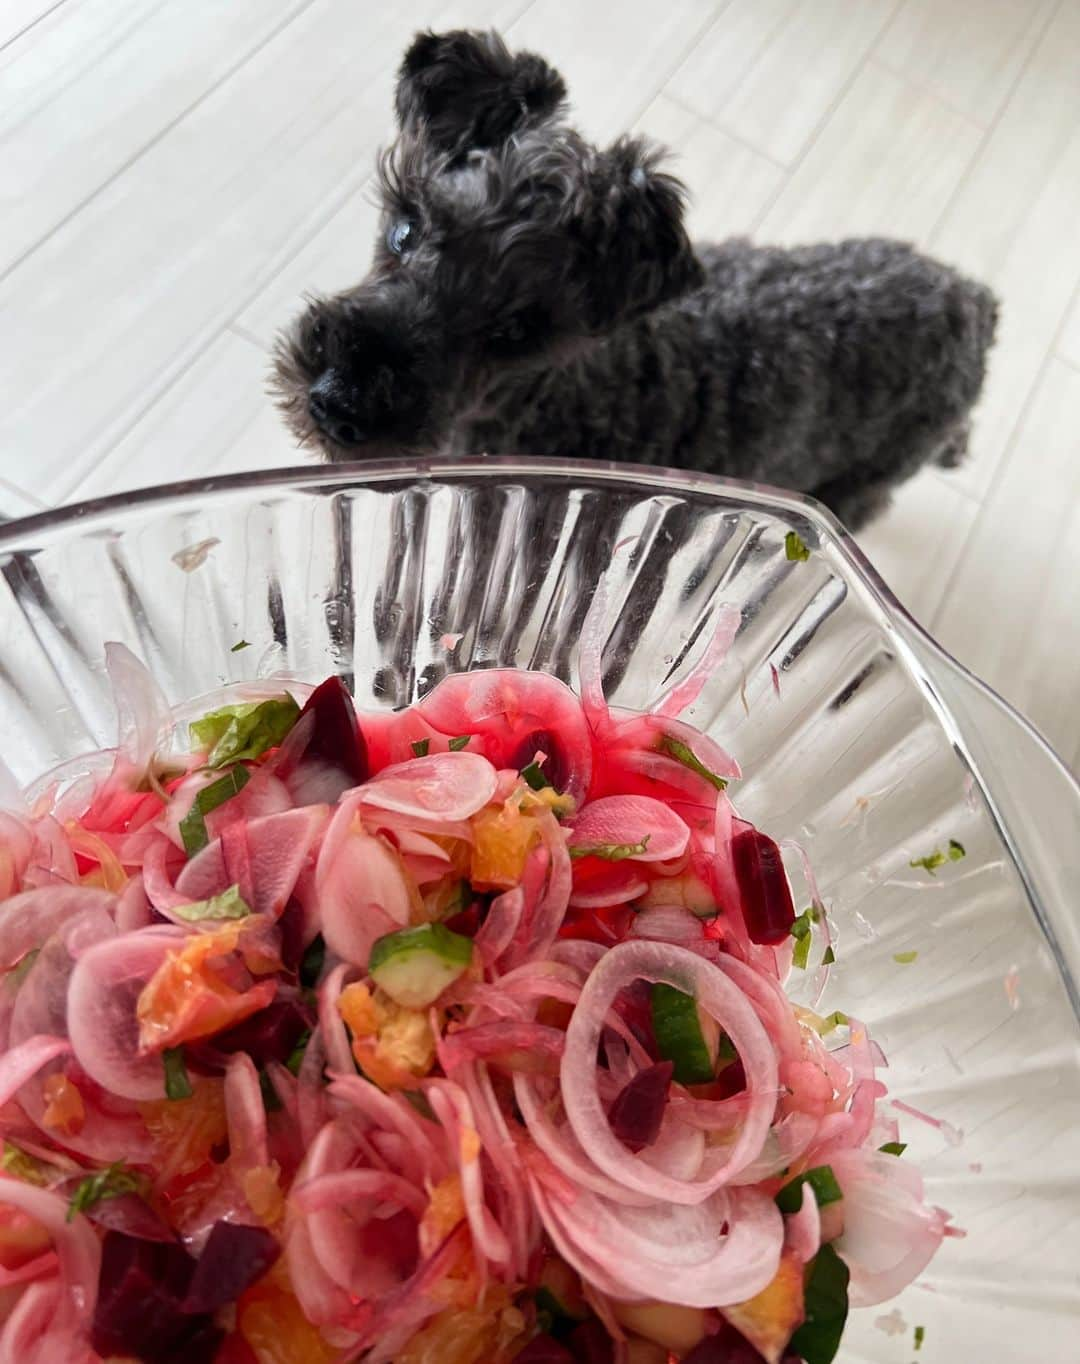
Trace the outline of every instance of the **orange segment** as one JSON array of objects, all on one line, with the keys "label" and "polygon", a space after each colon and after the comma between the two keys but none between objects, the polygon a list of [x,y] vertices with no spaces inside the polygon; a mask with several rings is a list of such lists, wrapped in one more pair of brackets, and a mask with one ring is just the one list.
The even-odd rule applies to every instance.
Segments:
[{"label": "orange segment", "polygon": [[139,1105],[139,1110],[154,1144],[153,1167],[159,1171],[158,1184],[161,1188],[175,1177],[195,1172],[208,1161],[212,1150],[226,1140],[228,1130],[224,1098],[224,1081],[220,1078],[192,1076],[193,1095],[189,1099],[149,1101]]},{"label": "orange segment", "polygon": [[479,1300],[468,1306],[448,1308],[429,1321],[395,1356],[396,1364],[498,1364],[511,1358],[513,1350],[525,1343],[526,1327],[524,1315],[512,1302],[511,1290],[504,1285],[492,1283]]},{"label": "orange segment", "polygon": [[419,1224],[418,1235],[421,1256],[429,1256],[438,1248],[454,1228],[465,1219],[465,1208],[460,1179],[457,1174],[452,1174],[433,1186],[429,1194],[429,1204]]},{"label": "orange segment", "polygon": [[237,1304],[237,1322],[239,1330],[261,1364],[330,1364],[340,1357],[340,1352],[329,1344],[314,1325],[308,1321],[292,1291],[287,1274],[280,1262],[270,1273],[242,1295]]},{"label": "orange segment", "polygon": [[362,982],[355,982],[344,990],[338,1000],[337,1008],[353,1036],[352,1049],[355,1058],[367,1077],[385,1091],[414,1088],[416,1080],[430,1073],[436,1058],[436,1045],[427,1011],[412,1009],[399,1005],[378,989],[372,994]]},{"label": "orange segment", "polygon": [[79,1089],[63,1073],[55,1073],[46,1077],[42,1084],[42,1093],[47,1105],[41,1118],[44,1126],[61,1135],[75,1135],[81,1131],[85,1122],[85,1107]]},{"label": "orange segment", "polygon": [[471,860],[470,879],[474,885],[494,889],[509,889],[521,882],[528,853],[541,841],[535,818],[522,812],[517,802],[509,801],[500,807],[487,807],[471,820],[474,837]]},{"label": "orange segment", "polygon": [[781,1257],[777,1274],[769,1285],[755,1297],[743,1303],[721,1309],[721,1314],[761,1354],[768,1364],[779,1364],[792,1335],[805,1319],[804,1278],[802,1263],[793,1251],[785,1251]]},{"label": "orange segment", "polygon": [[193,935],[180,950],[170,952],[140,993],[136,1011],[140,1029],[139,1046],[143,1052],[155,1051],[212,1035],[242,1021],[271,1003],[278,989],[275,980],[252,984],[251,975],[277,969],[281,963],[266,938],[264,926],[233,923],[222,928]]}]

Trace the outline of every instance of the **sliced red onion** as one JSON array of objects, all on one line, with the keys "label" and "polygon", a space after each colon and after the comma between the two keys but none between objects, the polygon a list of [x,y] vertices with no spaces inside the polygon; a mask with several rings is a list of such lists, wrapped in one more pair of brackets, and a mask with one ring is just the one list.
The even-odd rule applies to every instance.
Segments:
[{"label": "sliced red onion", "polygon": [[[563,1098],[567,1115],[579,1142],[599,1168],[615,1181],[640,1192],[681,1205],[702,1202],[729,1181],[759,1153],[775,1109],[778,1080],[776,1059],[769,1037],[744,994],[717,967],[682,947],[643,941],[629,941],[611,949],[592,970],[569,1025],[561,1072]],[[743,1063],[748,1081],[749,1102],[743,1126],[733,1147],[708,1151],[700,1179],[687,1181],[665,1177],[628,1153],[611,1132],[597,1088],[595,1057],[607,1013],[619,992],[639,979],[665,983],[692,995],[729,1035]]]},{"label": "sliced red onion", "polygon": [[689,841],[689,830],[684,821],[663,802],[646,796],[617,796],[604,797],[589,803],[574,817],[571,839],[571,848],[601,845],[633,845],[646,842],[646,848],[627,859],[638,862],[664,861],[684,854]]},{"label": "sliced red onion", "polygon": [[506,1266],[510,1258],[510,1248],[505,1234],[487,1206],[480,1153],[482,1149],[471,1105],[465,1092],[453,1082],[435,1080],[425,1083],[424,1092],[436,1116],[444,1128],[461,1183],[462,1194],[473,1242],[474,1254],[497,1266]]},{"label": "sliced red onion", "polygon": [[139,931],[99,943],[81,956],[71,976],[67,1000],[69,1033],[77,1061],[92,1079],[109,1092],[132,1100],[164,1099],[164,1072],[160,1055],[140,1055],[136,1006],[141,990],[185,934],[172,927]]},{"label": "sliced red onion", "polygon": [[835,1153],[829,1160],[844,1195],[844,1230],[834,1247],[850,1268],[849,1301],[856,1307],[873,1306],[893,1298],[912,1282],[933,1258],[947,1230],[948,1215],[922,1202],[922,1178],[913,1166],[894,1157],[863,1149]]},{"label": "sliced red onion", "polygon": [[521,923],[526,903],[524,888],[520,885],[496,897],[492,902],[483,923],[475,935],[474,942],[483,959],[489,966],[493,965],[512,943]]},{"label": "sliced red onion", "polygon": [[51,1236],[59,1262],[64,1294],[63,1312],[70,1311],[80,1322],[85,1322],[94,1309],[98,1285],[98,1274],[101,1256],[99,1242],[92,1228],[85,1218],[78,1217],[68,1220],[68,1200],[55,1192],[30,1185],[15,1179],[0,1176],[0,1202],[19,1209],[40,1224]]},{"label": "sliced red onion", "polygon": [[24,1084],[51,1060],[70,1051],[71,1047],[67,1039],[38,1034],[4,1052],[0,1059],[0,1108],[7,1104]]},{"label": "sliced red onion", "polygon": [[632,862],[602,863],[600,874],[586,878],[578,876],[569,898],[569,906],[575,908],[601,908],[611,905],[619,905],[635,899],[647,889],[649,881]]},{"label": "sliced red onion", "polygon": [[399,856],[381,840],[363,831],[353,831],[332,850],[329,834],[320,854],[316,874],[316,885],[320,899],[322,931],[327,943],[339,957],[360,967],[365,967],[374,942],[380,937],[406,926],[410,920],[412,898]]},{"label": "sliced red onion", "polygon": [[97,910],[111,915],[116,905],[116,896],[103,890],[75,885],[54,884],[49,886],[22,892],[0,903],[0,973],[12,969],[27,953],[38,948],[63,924],[77,914]]},{"label": "sliced red onion", "polygon": [[364,785],[359,792],[362,804],[406,816],[437,817],[449,820],[464,820],[475,814],[487,804],[494,794],[497,783],[496,770],[486,758],[461,750],[414,759],[384,769]]},{"label": "sliced red onion", "polygon": [[730,603],[722,603],[717,608],[713,634],[699,660],[685,677],[663,694],[649,709],[653,714],[677,717],[695,703],[707,681],[720,669],[740,628],[742,617],[741,609]]},{"label": "sliced red onion", "polygon": [[226,1070],[224,1089],[230,1157],[242,1169],[269,1166],[266,1112],[262,1097],[258,1073],[250,1055],[238,1052],[230,1058]]},{"label": "sliced red onion", "polygon": [[802,1188],[802,1199],[799,1211],[785,1219],[785,1246],[793,1251],[803,1264],[807,1264],[816,1256],[821,1245],[822,1234],[821,1217],[813,1187],[810,1183],[804,1182]]},{"label": "sliced red onion", "polygon": [[697,1307],[721,1307],[748,1300],[765,1288],[776,1274],[783,1243],[783,1219],[771,1198],[754,1190],[719,1191],[695,1205],[655,1203],[645,1207],[614,1204],[585,1191],[570,1205],[548,1197],[541,1202],[541,1214],[546,1228],[570,1263],[595,1284],[595,1265],[605,1265],[604,1277],[614,1288],[597,1285],[614,1296],[649,1298],[662,1282],[666,1300]]}]

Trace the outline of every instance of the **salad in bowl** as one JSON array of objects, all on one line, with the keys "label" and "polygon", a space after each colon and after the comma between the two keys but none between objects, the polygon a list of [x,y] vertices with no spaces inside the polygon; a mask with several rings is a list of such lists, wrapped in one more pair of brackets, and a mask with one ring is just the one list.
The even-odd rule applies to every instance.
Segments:
[{"label": "salad in bowl", "polygon": [[681,717],[724,658],[741,614],[724,607],[700,663],[645,713],[609,707],[601,684],[599,592],[580,638],[580,695],[546,674],[497,667],[449,675],[417,703],[390,713],[358,711],[340,678],[210,698],[181,725],[144,667],[120,644],[106,651],[122,732],[94,771],[60,772],[27,806],[0,811],[0,1137],[0,1360],[257,1363],[360,1361],[406,1364],[830,1364],[851,1310],[886,1303],[920,1274],[956,1227],[929,1201],[885,1099],[884,1058],[863,1019],[793,1003],[784,983],[799,979],[819,1003],[836,956],[828,917],[801,849],[738,816],[736,759]]}]

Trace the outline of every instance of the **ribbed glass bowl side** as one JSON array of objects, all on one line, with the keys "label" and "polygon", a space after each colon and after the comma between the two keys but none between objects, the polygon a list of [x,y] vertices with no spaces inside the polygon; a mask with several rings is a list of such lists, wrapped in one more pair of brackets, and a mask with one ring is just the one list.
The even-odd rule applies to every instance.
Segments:
[{"label": "ribbed glass bowl side", "polygon": [[[745,775],[731,793],[746,816],[807,849],[836,928],[838,963],[824,1004],[866,1020],[889,1060],[890,1094],[931,1114],[940,1128],[902,1119],[913,1157],[926,1168],[931,1199],[949,1209],[969,1236],[946,1244],[929,1273],[894,1306],[854,1316],[843,1359],[910,1364],[914,1324],[926,1327],[925,1360],[1073,1362],[1080,1303],[1080,1037],[1059,905],[1043,903],[1023,856],[1022,814],[1001,790],[1009,769],[988,785],[965,742],[959,712],[972,684],[955,678],[952,710],[930,646],[879,595],[830,520],[799,500],[753,494],[717,482],[602,468],[502,463],[470,468],[374,468],[361,477],[312,474],[187,491],[8,530],[0,540],[0,716],[4,757],[20,783],[113,740],[115,720],[103,669],[103,642],[119,639],[147,662],[172,702],[281,672],[309,680],[340,672],[364,706],[407,704],[451,671],[500,665],[538,668],[575,683],[579,627],[605,571],[610,595],[605,674],[615,704],[643,708],[700,656],[719,605],[731,601],[744,611],[738,639],[688,716],[738,756]],[[1004,742],[1016,745],[1015,771],[1036,760],[1037,739],[1010,718]],[[953,839],[967,854],[932,874],[910,865]],[[784,535],[794,528],[812,551],[806,562],[788,558]],[[1067,777],[1057,808],[1075,831]],[[801,896],[807,892],[794,855],[790,867]]]}]

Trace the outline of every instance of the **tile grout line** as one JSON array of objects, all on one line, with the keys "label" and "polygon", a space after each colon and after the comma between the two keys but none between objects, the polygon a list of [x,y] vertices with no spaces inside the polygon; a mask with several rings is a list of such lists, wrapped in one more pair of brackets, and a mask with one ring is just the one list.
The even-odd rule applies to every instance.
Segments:
[{"label": "tile grout line", "polygon": [[0,54],[12,46],[62,7],[66,0],[57,0],[55,3],[0,45]]},{"label": "tile grout line", "polygon": [[1059,0],[1051,7],[1041,29],[1037,33],[993,119],[987,126],[971,159],[930,229],[926,239],[927,245],[931,248],[949,213],[973,173],[1010,105],[1050,27],[1060,11],[1064,0]]},{"label": "tile grout line", "polygon": [[880,26],[863,57],[837,92],[798,154],[787,169],[787,174],[751,222],[750,234],[755,237],[785,189],[806,159],[870,60],[872,52],[904,3],[904,0],[894,0],[894,4]]},{"label": "tile grout line", "polygon": [[301,4],[234,63],[196,99],[167,123],[146,143],[129,157],[103,181],[84,197],[40,238],[0,272],[0,283],[43,246],[105,190],[133,167],[140,158],[157,145],[183,121],[215,94],[248,63],[315,4],[317,0],[302,0]]},{"label": "tile grout line", "polygon": [[762,150],[742,135],[721,126],[717,120],[696,110],[686,101],[670,91],[665,84],[654,96],[649,107],[661,96],[671,101],[683,112],[703,123],[711,130],[727,138],[742,148],[760,158],[775,168],[786,174],[789,169],[787,165],[770,154]]},{"label": "tile grout line", "polygon": [[[956,579],[968,556],[977,529],[1005,475],[1007,466],[1015,451],[1024,425],[1039,396],[1053,361],[1057,360],[1080,373],[1080,367],[1058,355],[1059,342],[1071,317],[1073,308],[1080,300],[1080,275],[1078,277],[1058,325],[1020,406],[1001,456],[988,481],[978,511],[956,561],[952,576]],[[931,627],[936,632],[940,622],[940,614],[944,607],[944,599],[935,610]]]},{"label": "tile grout line", "polygon": [[263,354],[269,356],[266,348],[260,340],[242,324],[234,320],[227,325],[215,340],[220,338],[223,333],[227,331],[251,343]]},{"label": "tile grout line", "polygon": [[902,70],[875,50],[870,55],[873,61],[882,69],[920,92],[933,98],[951,113],[962,118],[980,131],[985,132],[992,126],[998,115],[996,110],[988,123],[974,117],[951,99],[932,87],[929,83]]}]

